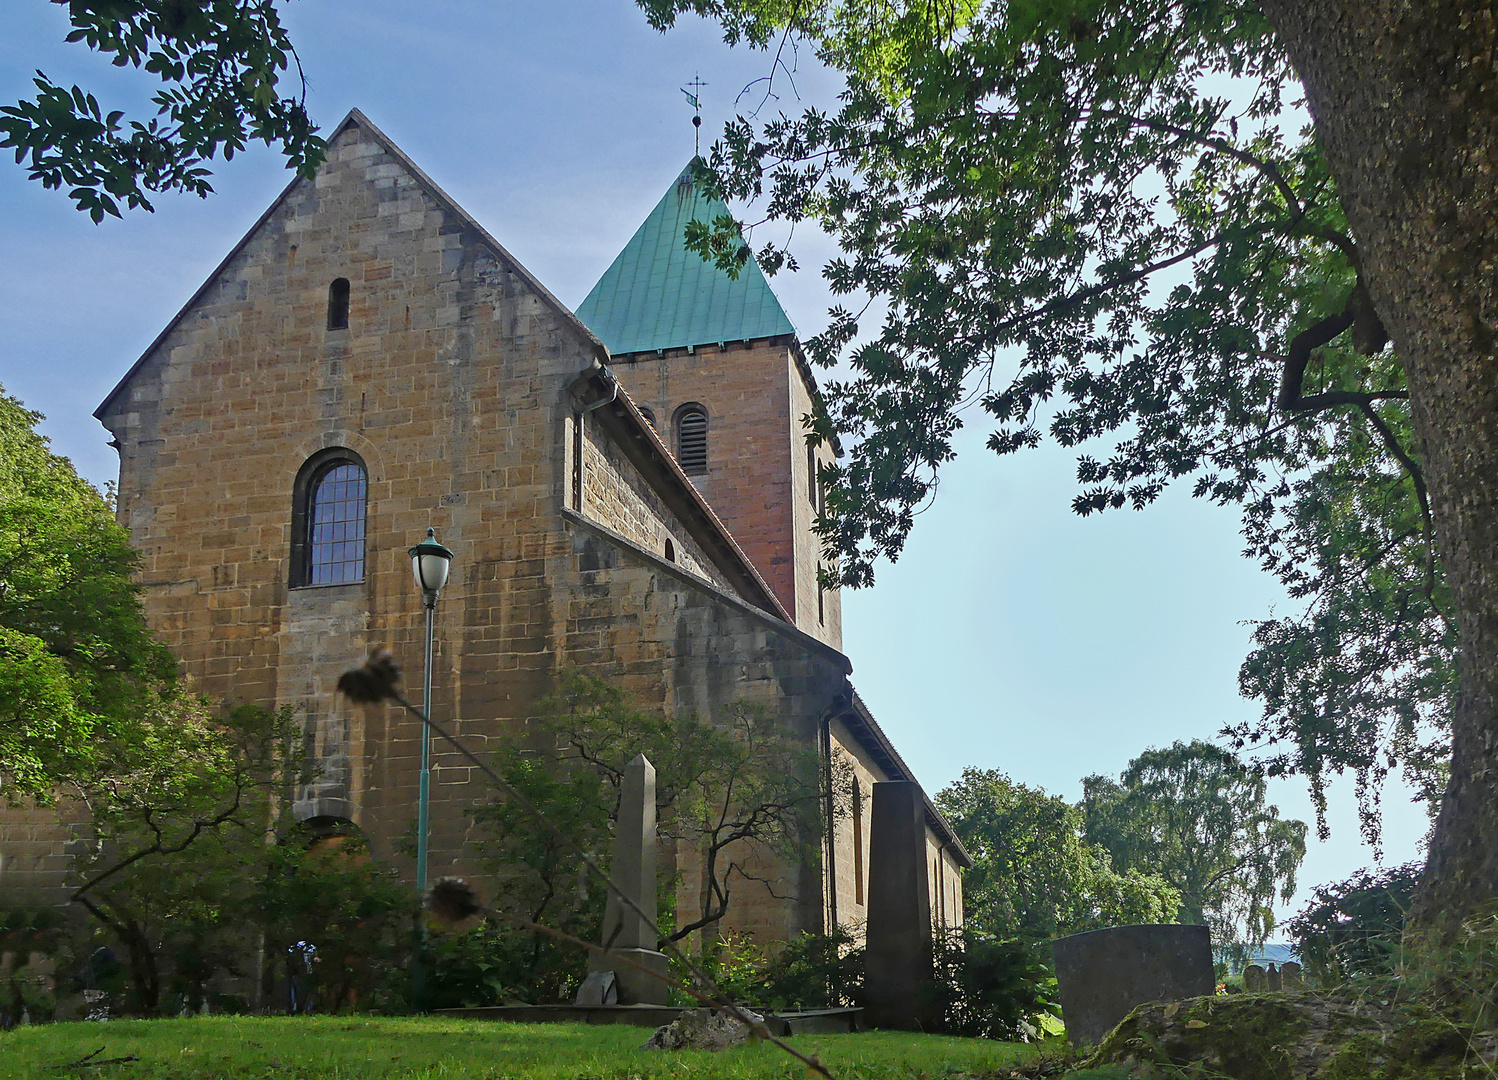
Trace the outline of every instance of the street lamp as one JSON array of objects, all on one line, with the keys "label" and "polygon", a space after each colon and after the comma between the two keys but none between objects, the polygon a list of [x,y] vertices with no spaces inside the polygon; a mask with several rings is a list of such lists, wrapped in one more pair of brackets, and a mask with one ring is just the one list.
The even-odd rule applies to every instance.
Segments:
[{"label": "street lamp", "polygon": [[[409,549],[413,574],[422,594],[425,613],[425,639],[422,706],[424,714],[430,718],[432,714],[432,697],[435,608],[438,594],[447,581],[453,555],[450,550],[436,541],[434,529],[429,528],[425,540]],[[430,763],[430,734],[426,724],[422,724],[418,801],[416,885],[419,898],[425,903],[428,853]],[[419,1009],[424,995],[424,960],[418,939],[418,952],[413,967],[415,1004]]]}]

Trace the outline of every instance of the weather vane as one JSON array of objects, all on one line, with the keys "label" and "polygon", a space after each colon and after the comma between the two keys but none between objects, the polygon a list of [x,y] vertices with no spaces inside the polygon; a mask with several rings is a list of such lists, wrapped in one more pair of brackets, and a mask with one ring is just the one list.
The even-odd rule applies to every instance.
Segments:
[{"label": "weather vane", "polygon": [[700,75],[694,73],[694,79],[686,85],[692,89],[681,88],[682,92],[693,109],[694,141],[695,154],[700,157],[700,130],[702,122],[701,113],[700,90],[708,84],[700,80]]}]

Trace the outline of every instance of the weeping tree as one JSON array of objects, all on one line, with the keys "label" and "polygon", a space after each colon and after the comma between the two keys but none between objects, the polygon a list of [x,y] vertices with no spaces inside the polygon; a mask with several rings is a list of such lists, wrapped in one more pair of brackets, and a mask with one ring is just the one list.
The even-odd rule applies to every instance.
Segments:
[{"label": "weeping tree", "polygon": [[1209,926],[1217,948],[1256,948],[1264,944],[1275,928],[1273,904],[1295,894],[1297,872],[1306,852],[1306,823],[1279,817],[1278,809],[1266,802],[1266,781],[1227,750],[1196,740],[1147,751],[1131,761],[1118,780],[1096,774],[1085,778],[1081,808],[1086,839],[1106,850],[1120,871],[1157,874],[1179,891],[1178,922]]}]

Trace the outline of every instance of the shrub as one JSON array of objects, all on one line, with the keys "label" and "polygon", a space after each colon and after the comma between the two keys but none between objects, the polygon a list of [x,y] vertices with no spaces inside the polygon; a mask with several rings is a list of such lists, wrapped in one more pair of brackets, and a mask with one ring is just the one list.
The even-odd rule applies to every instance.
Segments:
[{"label": "shrub", "polygon": [[539,934],[488,923],[460,932],[434,934],[430,940],[428,956],[432,971],[426,992],[428,1008],[461,1008],[484,1007],[519,1001],[531,1004],[570,1002],[586,971],[587,953]]},{"label": "shrub", "polygon": [[1288,923],[1288,928],[1309,975],[1324,983],[1389,974],[1395,968],[1405,920],[1419,878],[1421,863],[1413,862],[1376,874],[1369,870],[1361,870],[1344,881],[1316,888],[1312,901]]},{"label": "shrub", "polygon": [[980,931],[964,930],[940,934],[935,943],[935,977],[930,991],[940,1012],[944,1034],[1028,1042],[1044,1035],[1047,1018],[1060,1015],[1054,974],[1027,945],[1015,940],[1000,940]]}]

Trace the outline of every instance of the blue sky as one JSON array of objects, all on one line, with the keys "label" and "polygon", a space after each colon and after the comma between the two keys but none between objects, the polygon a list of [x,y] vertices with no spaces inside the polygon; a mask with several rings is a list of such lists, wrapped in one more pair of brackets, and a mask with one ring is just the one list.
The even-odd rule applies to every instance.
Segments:
[{"label": "blue sky", "polygon": [[[1071,514],[1072,458],[1054,447],[1000,461],[982,447],[988,429],[975,416],[899,564],[883,568],[875,589],[845,596],[845,644],[861,694],[932,792],[970,766],[1002,769],[1016,779],[1076,799],[1084,775],[1119,772],[1141,749],[1205,737],[1258,711],[1236,691],[1252,620],[1290,607],[1275,582],[1241,557],[1236,515],[1171,491],[1152,508],[1081,519]],[[309,107],[325,129],[359,106],[566,303],[578,303],[693,153],[690,111],[679,88],[698,74],[703,80],[705,141],[735,112],[758,104],[770,70],[768,55],[724,46],[712,27],[695,21],[659,36],[628,0],[574,0],[556,4],[295,0],[286,10],[309,80]],[[48,416],[43,429],[94,483],[113,480],[117,463],[91,410],[289,179],[274,155],[259,148],[218,167],[211,199],[161,198],[157,212],[94,226],[61,196],[27,181],[22,170],[0,157],[0,371],[5,390]],[[149,84],[63,42],[64,12],[41,0],[10,4],[0,55],[0,100],[27,95],[32,68],[97,91],[106,108],[143,102]],[[1374,860],[1357,836],[1349,779],[1333,787],[1330,843],[1312,845],[1292,912],[1313,885],[1339,879]],[[817,272],[827,244],[803,232],[797,239],[802,272],[775,278],[773,286],[804,337],[822,328],[829,295]],[[1414,858],[1427,823],[1400,788],[1390,787],[1386,807],[1385,862]],[[838,82],[802,55],[792,80],[780,75],[765,110],[831,103]],[[1271,796],[1285,814],[1311,820],[1303,782],[1274,782]]]}]

